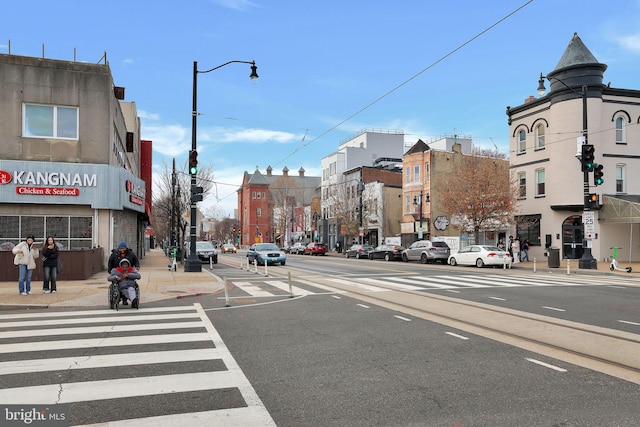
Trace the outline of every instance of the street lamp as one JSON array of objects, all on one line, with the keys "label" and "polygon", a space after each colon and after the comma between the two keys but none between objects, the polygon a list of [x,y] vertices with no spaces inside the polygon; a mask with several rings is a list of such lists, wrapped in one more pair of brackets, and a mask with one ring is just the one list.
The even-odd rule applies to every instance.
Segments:
[{"label": "street lamp", "polygon": [[[200,272],[202,269],[201,263],[196,253],[196,207],[198,199],[198,188],[196,184],[197,166],[197,160],[196,165],[190,168],[191,180],[191,191],[192,197],[190,203],[190,252],[185,264],[185,272]],[[193,64],[193,88],[192,121],[192,145],[189,159],[193,158],[197,159],[197,143],[196,135],[197,129],[197,118],[198,114],[197,107],[197,77],[198,73],[208,73],[233,63],[242,63],[251,65],[251,73],[249,77],[252,79],[258,79],[256,61],[245,61],[233,60],[205,71],[198,71],[197,66],[197,60]]]},{"label": "street lamp", "polygon": [[[588,146],[588,131],[587,108],[587,85],[582,85],[581,92],[575,90],[567,84],[564,80],[554,76],[544,76],[541,72],[537,90],[539,95],[542,96],[545,94],[545,79],[557,81],[573,93],[582,97],[582,121],[583,125],[582,134],[583,139],[582,144]],[[588,245],[588,241],[583,237],[583,252],[582,256],[579,260],[579,268],[584,269],[597,269],[597,260],[592,256],[591,249]],[[584,212],[590,211],[591,207],[589,193],[589,169],[583,166],[583,225],[584,223]]]}]

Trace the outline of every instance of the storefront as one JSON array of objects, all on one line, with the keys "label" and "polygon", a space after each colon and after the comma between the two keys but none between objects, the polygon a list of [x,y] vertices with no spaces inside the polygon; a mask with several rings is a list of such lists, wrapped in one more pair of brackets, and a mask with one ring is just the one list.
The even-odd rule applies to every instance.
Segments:
[{"label": "storefront", "polygon": [[123,240],[141,256],[144,251],[144,233],[147,222],[145,211],[145,183],[121,167],[97,164],[0,160],[0,252],[3,258],[11,255],[5,253],[29,235],[34,235],[37,241],[43,241],[46,236],[54,236],[62,251],[91,251],[100,254],[100,264],[104,270],[111,249]]}]

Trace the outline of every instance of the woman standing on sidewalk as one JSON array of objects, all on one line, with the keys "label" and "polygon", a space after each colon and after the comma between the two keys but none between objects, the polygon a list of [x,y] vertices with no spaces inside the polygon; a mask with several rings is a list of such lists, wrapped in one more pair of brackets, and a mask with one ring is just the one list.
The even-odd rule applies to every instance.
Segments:
[{"label": "woman standing on sidewalk", "polygon": [[57,293],[57,269],[59,252],[55,240],[51,235],[46,240],[45,245],[42,251],[43,259],[43,289],[44,293]]},{"label": "woman standing on sidewalk", "polygon": [[[19,267],[19,282],[18,280],[19,291],[21,295],[26,295],[31,294],[31,279],[33,270],[36,268],[36,264],[35,260],[39,257],[39,250],[33,246],[34,240],[34,235],[29,235],[26,240],[20,243],[12,249],[12,253],[15,255],[13,263]],[[25,287],[25,281],[26,283],[26,290]]]}]

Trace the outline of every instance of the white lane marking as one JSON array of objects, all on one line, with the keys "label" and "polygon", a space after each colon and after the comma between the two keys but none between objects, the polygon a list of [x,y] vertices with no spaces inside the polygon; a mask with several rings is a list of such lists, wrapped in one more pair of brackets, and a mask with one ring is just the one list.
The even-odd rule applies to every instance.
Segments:
[{"label": "white lane marking", "polygon": [[371,278],[360,278],[360,280],[366,281],[378,285],[392,287],[409,290],[424,290],[424,287],[419,286],[407,285],[392,282],[388,280],[383,280]]},{"label": "white lane marking", "polygon": [[[272,281],[265,281],[266,284],[270,285],[289,293],[290,289],[288,282],[274,280]],[[291,286],[291,290],[294,295],[312,295],[315,294],[311,291],[306,290],[295,286]]]},{"label": "white lane marking", "polygon": [[[73,312],[48,312],[44,313],[39,317],[46,318],[76,317],[89,316],[93,317],[100,314],[102,316],[107,315],[116,316],[114,315],[122,316],[122,312],[106,309],[108,310],[75,311]],[[179,306],[175,307],[167,307],[149,308],[139,309],[145,313],[157,312],[190,311],[195,312],[192,306]],[[25,314],[0,314],[0,321],[7,319],[33,319],[34,315],[32,312]]]},{"label": "white lane marking", "polygon": [[115,333],[120,332],[143,331],[169,329],[179,329],[203,327],[200,321],[190,321],[188,322],[164,323],[142,324],[118,325],[111,325],[87,327],[63,328],[55,328],[32,330],[23,330],[0,332],[0,339],[9,338],[60,335],[92,334],[103,333]]},{"label": "white lane marking", "polygon": [[506,299],[505,298],[495,297],[492,296],[488,298],[491,299],[501,301],[506,301]]},{"label": "white lane marking", "polygon": [[337,295],[332,295],[332,298],[339,299],[341,299],[341,297]]},{"label": "white lane marking", "polygon": [[363,289],[370,292],[388,292],[389,290],[374,286],[371,286],[352,281],[341,279],[335,278],[331,278],[327,280],[340,284],[352,286]]},{"label": "white lane marking", "polygon": [[[0,371],[3,375],[33,372],[41,372],[63,370],[87,369],[103,367],[117,367],[122,365],[123,354],[110,354],[109,355],[79,356],[66,357],[62,358],[42,359],[12,361],[0,363]],[[138,365],[175,362],[179,363],[204,360],[220,359],[220,350],[213,348],[205,349],[191,349],[155,352],[128,353],[126,356],[128,365]]]},{"label": "white lane marking", "polygon": [[411,319],[403,317],[398,315],[394,315],[394,317],[404,321],[410,322],[411,320]]},{"label": "white lane marking", "polygon": [[[197,315],[192,309],[192,313],[168,314],[148,314],[144,311],[140,309],[139,313],[129,314],[124,314],[120,311],[120,316],[114,317],[96,317],[57,319],[45,320],[34,320],[18,322],[9,322],[0,324],[4,328],[10,328],[34,326],[55,326],[81,323],[86,325],[92,323],[111,323],[116,322],[120,323],[131,322],[138,323],[143,320],[163,320],[184,319],[197,317]],[[119,311],[110,310],[115,313]],[[33,320],[33,313],[31,317]]]},{"label": "white lane marking", "polygon": [[564,309],[558,308],[547,306],[542,306],[542,308],[555,311],[563,312],[567,311]]},{"label": "white lane marking", "polygon": [[539,365],[555,370],[561,372],[567,372],[567,370],[538,360],[529,358],[525,358],[526,360]]},{"label": "white lane marking", "polygon": [[640,326],[640,323],[629,321],[622,320],[618,320],[618,322],[619,322],[632,325],[639,326]]},{"label": "white lane marking", "polygon": [[358,306],[363,308],[367,308],[367,309],[371,307],[368,306],[363,304],[357,303],[359,304],[355,304]]},{"label": "white lane marking", "polygon": [[[223,353],[222,359],[230,373],[234,375],[236,386],[240,391],[248,407],[254,407],[256,413],[260,416],[262,423],[259,425],[268,426],[275,426],[276,425],[257,393],[231,354],[226,345],[206,314],[201,304],[197,303],[194,305],[207,329],[211,338],[214,343],[215,347]],[[137,386],[131,385],[135,388]]]},{"label": "white lane marking", "polygon": [[239,281],[237,282],[233,282],[233,285],[245,292],[253,296],[258,297],[272,297],[277,295],[263,290],[258,286],[251,282],[243,282]]},{"label": "white lane marking", "polygon": [[178,343],[202,341],[209,341],[209,335],[205,332],[201,333],[172,334],[156,335],[145,335],[126,337],[94,338],[86,339],[49,341],[39,342],[12,343],[0,346],[0,353],[27,352],[88,348],[102,348],[114,346],[158,344],[167,343]]},{"label": "white lane marking", "polygon": [[456,338],[458,338],[464,340],[468,340],[469,338],[455,333],[449,332],[447,332],[445,333]]}]

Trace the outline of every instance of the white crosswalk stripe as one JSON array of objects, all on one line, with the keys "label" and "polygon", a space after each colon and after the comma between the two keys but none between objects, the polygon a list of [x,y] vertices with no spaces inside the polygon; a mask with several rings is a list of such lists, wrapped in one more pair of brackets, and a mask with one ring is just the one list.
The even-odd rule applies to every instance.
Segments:
[{"label": "white crosswalk stripe", "polygon": [[[273,420],[199,304],[188,307],[141,309],[131,314],[109,310],[68,312],[37,312],[0,315],[0,405],[40,405],[69,404],[70,425],[86,423],[115,426],[170,426],[180,424],[195,426],[223,425],[228,426],[243,426],[248,425],[275,426]],[[188,412],[193,393],[207,395],[216,393],[233,394],[228,408],[219,408],[214,398],[201,401]],[[164,404],[147,409],[159,396],[165,396]],[[184,399],[172,406],[171,401]],[[132,411],[126,411],[127,405],[132,405]],[[147,405],[136,403],[141,398]],[[140,414],[140,408],[145,408],[147,412]],[[129,375],[121,375],[124,369]]]},{"label": "white crosswalk stripe", "polygon": [[597,286],[617,284],[622,285],[640,285],[640,281],[632,278],[605,276],[587,276],[555,275],[551,276],[531,274],[517,275],[484,274],[480,275],[437,275],[431,276],[415,275],[364,277],[354,277],[350,280],[338,279],[329,280],[339,284],[356,286],[370,292],[388,291],[392,289],[417,290],[445,290],[483,288],[532,287],[573,286]]}]

